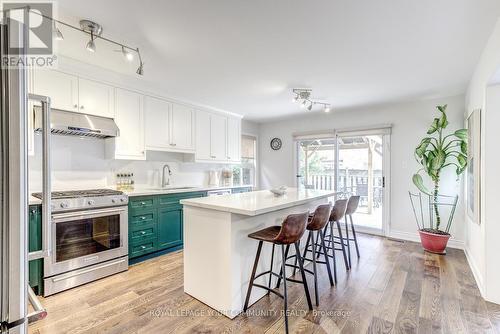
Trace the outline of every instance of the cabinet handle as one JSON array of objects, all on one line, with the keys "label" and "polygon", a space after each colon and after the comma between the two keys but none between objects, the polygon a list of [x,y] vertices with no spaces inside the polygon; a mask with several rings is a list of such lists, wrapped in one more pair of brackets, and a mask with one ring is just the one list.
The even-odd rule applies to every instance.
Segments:
[{"label": "cabinet handle", "polygon": [[74,108],[77,109],[78,107],[78,105],[76,104],[74,104]]},{"label": "cabinet handle", "polygon": [[144,235],[147,233],[145,231],[141,231],[141,234]]},{"label": "cabinet handle", "polygon": [[147,218],[145,216],[141,216],[141,220],[145,220]]},{"label": "cabinet handle", "polygon": [[217,157],[215,156],[211,156],[212,159],[215,159]]},{"label": "cabinet handle", "polygon": [[227,159],[230,160],[232,158],[228,156]]},{"label": "cabinet handle", "polygon": [[147,204],[144,202],[139,203],[143,206]]},{"label": "cabinet handle", "polygon": [[176,144],[174,143],[169,144],[172,146],[176,146]]},{"label": "cabinet handle", "polygon": [[83,111],[84,107],[83,104],[82,106],[81,104],[80,109],[82,109]]},{"label": "cabinet handle", "polygon": [[147,247],[145,246],[141,246],[141,249],[145,249]]}]

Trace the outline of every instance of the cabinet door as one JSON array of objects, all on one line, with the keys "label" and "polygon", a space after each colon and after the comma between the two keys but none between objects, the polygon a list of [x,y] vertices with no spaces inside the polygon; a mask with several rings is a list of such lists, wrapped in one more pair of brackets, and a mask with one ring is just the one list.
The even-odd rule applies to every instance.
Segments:
[{"label": "cabinet door", "polygon": [[158,236],[158,250],[164,249],[180,245],[183,243],[182,207],[173,209],[172,208],[166,209],[158,209],[158,222],[157,226]]},{"label": "cabinet door", "polygon": [[197,111],[196,114],[196,154],[195,152],[196,159],[207,160],[211,159],[210,147],[211,137],[211,125],[210,114],[206,112],[202,111]]},{"label": "cabinet door", "polygon": [[186,106],[178,104],[173,104],[171,111],[171,123],[170,132],[171,134],[170,143],[174,148],[179,149],[186,150],[190,150],[194,149],[193,130],[194,111],[190,108]]},{"label": "cabinet door", "polygon": [[169,115],[171,107],[171,103],[157,98],[146,96],[144,104],[145,108],[145,140],[147,149],[156,150],[165,150],[171,148],[170,141],[169,131],[170,119]]},{"label": "cabinet door", "polygon": [[221,161],[227,160],[226,149],[226,138],[227,118],[220,115],[212,114],[210,117],[210,133],[211,131],[210,139],[210,153],[211,159]]},{"label": "cabinet door", "polygon": [[78,79],[79,103],[79,112],[111,118],[114,118],[114,99],[113,97],[114,87],[105,84],[90,80],[80,78]]},{"label": "cabinet door", "polygon": [[235,118],[229,117],[227,123],[227,160],[234,162],[241,162],[241,121],[239,118]]},{"label": "cabinet door", "polygon": [[48,96],[51,98],[51,108],[73,111],[78,111],[78,78],[75,76],[52,70],[37,69],[34,74],[34,92],[39,95]]},{"label": "cabinet door", "polygon": [[120,159],[139,159],[141,160],[145,158],[144,135],[143,96],[135,92],[122,89],[116,88],[115,105],[115,120],[120,131],[120,136],[115,138],[115,158]]}]

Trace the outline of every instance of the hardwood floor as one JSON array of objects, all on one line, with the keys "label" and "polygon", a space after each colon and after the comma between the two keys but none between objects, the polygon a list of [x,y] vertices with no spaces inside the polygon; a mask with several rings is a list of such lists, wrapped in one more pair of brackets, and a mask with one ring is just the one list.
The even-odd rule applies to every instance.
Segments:
[{"label": "hardwood floor", "polygon": [[[481,297],[463,252],[451,248],[445,257],[423,252],[418,244],[410,242],[401,242],[368,235],[359,234],[361,257],[358,261],[354,260],[352,270],[346,274],[342,260],[338,261],[339,282],[336,287],[330,287],[324,267],[320,279],[320,306],[311,312],[307,312],[307,306],[301,285],[289,284],[290,331],[296,333],[500,333],[500,306],[485,302]],[[284,333],[284,324],[281,316],[282,300],[272,294],[263,298],[249,309],[249,314],[239,316],[231,321],[183,292],[183,279],[182,252],[176,252],[132,266],[127,272],[112,276],[41,300],[49,312],[47,318],[30,326],[29,333],[264,333]]]}]

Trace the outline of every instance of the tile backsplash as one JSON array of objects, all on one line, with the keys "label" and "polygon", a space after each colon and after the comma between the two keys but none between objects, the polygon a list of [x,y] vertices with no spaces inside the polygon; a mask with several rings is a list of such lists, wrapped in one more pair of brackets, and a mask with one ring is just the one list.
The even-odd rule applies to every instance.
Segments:
[{"label": "tile backsplash", "polygon": [[[225,165],[192,163],[184,161],[184,154],[147,151],[147,161],[119,160],[105,159],[105,147],[104,140],[100,139],[84,138],[53,135],[51,139],[52,143],[52,190],[77,189],[114,186],[116,181],[116,174],[122,172],[133,172],[136,186],[159,186],[161,179],[161,175],[164,164],[168,163],[172,171],[171,184],[184,185],[208,185],[208,171],[212,169],[222,169]],[[30,192],[41,190],[41,136],[35,134],[35,155],[29,157],[29,186]]]}]

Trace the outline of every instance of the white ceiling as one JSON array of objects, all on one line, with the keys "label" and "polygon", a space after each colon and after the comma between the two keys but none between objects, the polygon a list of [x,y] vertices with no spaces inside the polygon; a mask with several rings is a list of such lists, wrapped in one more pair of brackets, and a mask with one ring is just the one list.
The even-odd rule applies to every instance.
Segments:
[{"label": "white ceiling", "polygon": [[[59,0],[59,11],[77,18],[89,18],[104,25],[104,36],[112,37],[132,45],[140,46],[146,63],[144,80],[154,82],[168,94],[244,115],[248,119],[260,121],[306,112],[291,102],[293,87],[313,87],[313,97],[326,102],[331,102],[334,109],[347,108],[412,99],[428,98],[463,93],[488,37],[500,13],[500,0],[373,0],[369,1],[333,0],[210,0],[143,1],[133,0]],[[103,59],[95,58],[83,49],[85,42],[77,37],[64,39],[60,46],[61,52],[86,61],[99,59],[100,64],[118,71],[134,74],[136,65],[128,65],[114,57]],[[102,43],[98,41],[98,53]]]}]

